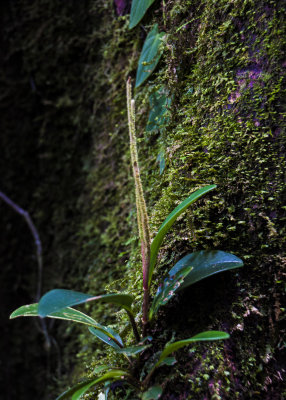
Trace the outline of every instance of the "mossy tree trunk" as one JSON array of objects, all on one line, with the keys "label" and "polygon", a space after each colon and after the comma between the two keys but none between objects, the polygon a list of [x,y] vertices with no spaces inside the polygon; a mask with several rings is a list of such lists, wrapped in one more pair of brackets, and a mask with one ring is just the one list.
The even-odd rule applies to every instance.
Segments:
[{"label": "mossy tree trunk", "polygon": [[[196,346],[194,350],[178,352],[176,367],[163,369],[154,376],[154,383],[164,383],[164,399],[283,399],[284,350],[281,325],[283,317],[282,298],[285,281],[285,89],[285,4],[281,1],[243,0],[201,0],[155,1],[139,25],[132,30],[128,30],[128,14],[130,3],[99,0],[61,4],[54,0],[17,0],[2,7],[2,66],[1,79],[4,88],[0,103],[3,114],[1,133],[1,189],[31,213],[41,234],[44,247],[45,290],[58,286],[94,293],[103,293],[105,286],[141,293],[141,267],[129,150],[125,93],[125,81],[129,75],[135,78],[138,60],[146,34],[155,22],[166,35],[163,56],[156,70],[146,82],[135,91],[139,156],[153,235],[176,204],[201,185],[217,183],[217,190],[189,210],[165,240],[155,278],[160,279],[180,257],[191,251],[212,248],[231,252],[244,259],[245,267],[238,272],[222,274],[196,285],[163,310],[158,321],[152,328],[159,342],[174,337],[179,340],[208,329],[220,329],[231,333],[231,339],[223,343]],[[1,292],[8,311],[2,315],[1,327],[7,331],[8,312],[25,301],[29,303],[36,286],[33,240],[27,236],[25,224],[5,205],[0,203],[4,237],[1,243],[2,281],[8,290]],[[35,325],[24,320],[18,327],[10,321],[9,345],[14,351],[6,359],[5,400],[44,396],[40,381],[46,373],[44,357],[35,355],[43,353],[40,334],[26,342]],[[100,352],[84,330],[76,331],[65,324],[49,332],[59,342],[63,367],[58,390],[68,381],[72,382],[101,362]],[[146,130],[150,108],[148,96],[162,88],[171,100],[168,117],[157,128]],[[113,321],[103,308],[94,310],[90,307],[90,312],[106,324]],[[41,365],[42,373],[24,367],[23,357]],[[58,357],[54,346],[49,358],[56,369]],[[161,175],[157,160],[159,153],[166,164]],[[53,389],[47,388],[46,399],[53,398]],[[114,391],[114,399],[121,399],[121,391]],[[24,357],[18,347],[29,349]],[[97,399],[95,391],[89,399]],[[78,358],[71,357],[77,350]]]}]

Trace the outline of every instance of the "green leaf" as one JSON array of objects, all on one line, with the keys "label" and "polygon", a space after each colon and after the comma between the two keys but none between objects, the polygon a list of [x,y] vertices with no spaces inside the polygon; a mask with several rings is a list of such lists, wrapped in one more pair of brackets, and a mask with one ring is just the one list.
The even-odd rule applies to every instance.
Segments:
[{"label": "green leaf", "polygon": [[12,313],[10,316],[10,320],[11,319],[23,316],[39,316],[38,313],[38,303],[33,303],[35,304],[25,305],[18,308],[14,311]]},{"label": "green leaf", "polygon": [[164,152],[162,151],[161,150],[157,157],[156,162],[157,162],[159,163],[160,173],[161,176],[164,171],[165,167],[165,163]]},{"label": "green leaf", "polygon": [[129,29],[131,29],[137,25],[143,17],[145,14],[147,10],[155,0],[133,0],[132,2],[130,18]]},{"label": "green leaf", "polygon": [[151,74],[157,65],[163,52],[161,44],[162,42],[162,37],[166,34],[163,32],[158,33],[158,24],[155,24],[153,28],[146,37],[140,57],[137,70],[136,81],[135,87],[140,86]]},{"label": "green leaf", "polygon": [[165,305],[175,294],[176,292],[182,284],[185,278],[190,272],[194,267],[187,265],[186,267],[178,270],[177,273],[173,274],[164,280],[163,284],[160,285],[154,298],[149,312],[149,319],[151,320],[160,307],[161,305]]},{"label": "green leaf", "polygon": [[161,365],[168,355],[178,350],[183,347],[187,346],[192,343],[194,342],[203,341],[209,341],[227,339],[229,338],[229,334],[219,331],[205,331],[207,332],[203,332],[196,335],[191,338],[184,340],[175,342],[168,345],[165,348],[162,352],[158,361],[155,365],[154,367],[156,368]]},{"label": "green leaf", "polygon": [[162,395],[163,391],[162,387],[158,385],[151,387],[144,393],[143,392],[142,400],[156,400],[160,399],[161,395]]},{"label": "green leaf", "polygon": [[104,390],[105,400],[108,400],[108,395],[110,390],[110,386],[111,382],[110,381],[106,381],[104,386]]},{"label": "green leaf", "polygon": [[[106,337],[106,339],[114,342],[114,338],[122,347],[124,345],[121,338],[115,331],[108,327],[103,326],[95,321],[95,320],[82,312],[69,307],[57,312],[47,315],[47,317],[81,323],[92,327]],[[33,304],[20,307],[11,314],[10,319],[16,318],[22,316],[39,316],[38,309],[38,303]]]},{"label": "green leaf", "polygon": [[178,262],[175,265],[169,272],[170,276],[174,275],[176,276],[181,269],[184,270],[188,266],[192,266],[193,268],[185,278],[180,288],[180,290],[185,288],[201,280],[217,273],[237,268],[243,266],[243,261],[239,258],[232,254],[228,253],[218,250],[202,250],[189,254],[184,257]]},{"label": "green leaf", "polygon": [[127,356],[131,356],[142,352],[146,349],[152,346],[153,345],[149,344],[147,345],[130,346],[128,347],[120,348],[116,350],[117,353],[126,354]]},{"label": "green leaf", "polygon": [[172,211],[161,225],[157,234],[153,240],[151,245],[150,258],[149,281],[149,285],[150,285],[155,265],[156,265],[157,257],[159,249],[164,238],[167,233],[178,217],[192,204],[197,200],[210,191],[217,187],[215,185],[208,185],[198,190],[193,193],[181,203]]},{"label": "green leaf", "polygon": [[138,344],[141,345],[147,341],[152,342],[153,338],[153,337],[149,335],[150,336],[145,336],[147,337],[142,338]]},{"label": "green leaf", "polygon": [[120,349],[123,345],[122,340],[118,334],[110,328],[108,327],[101,327],[104,328],[100,330],[90,326],[89,330],[91,333],[105,343],[109,345],[115,349]]},{"label": "green leaf", "polygon": [[40,316],[43,317],[52,314],[61,310],[64,308],[69,307],[96,300],[100,300],[104,302],[116,304],[127,310],[129,312],[131,312],[131,305],[133,301],[133,296],[126,294],[110,294],[95,296],[74,291],[62,289],[54,289],[45,294],[40,300],[38,310]]},{"label": "green leaf", "polygon": [[111,370],[99,378],[91,378],[77,384],[60,395],[56,400],[62,400],[66,399],[77,400],[84,394],[93,386],[94,386],[99,383],[105,382],[107,381],[122,380],[129,375],[128,372],[121,370]]},{"label": "green leaf", "polygon": [[161,87],[160,89],[150,95],[149,99],[150,105],[150,111],[148,121],[146,128],[146,132],[158,131],[162,126],[167,125],[169,119],[168,108],[171,104],[171,98],[168,98],[164,87]]},{"label": "green leaf", "polygon": [[[52,318],[66,320],[81,323],[92,326],[97,326],[95,327],[101,326],[94,319],[80,311],[68,307],[57,312],[47,315],[47,317]],[[22,306],[16,310],[11,314],[10,319],[11,319],[23,316],[39,316],[38,309],[38,303],[34,303],[34,304]]]}]

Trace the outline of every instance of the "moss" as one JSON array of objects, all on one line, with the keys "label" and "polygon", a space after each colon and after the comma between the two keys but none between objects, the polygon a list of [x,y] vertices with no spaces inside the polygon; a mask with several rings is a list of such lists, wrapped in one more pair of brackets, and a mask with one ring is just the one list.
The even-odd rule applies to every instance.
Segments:
[{"label": "moss", "polygon": [[[164,399],[208,399],[279,398],[283,373],[281,328],[285,235],[285,81],[284,77],[285,61],[285,7],[281,1],[235,0],[165,1],[165,20],[158,1],[144,17],[144,30],[141,25],[130,31],[127,16],[116,17],[111,1],[88,2],[74,11],[73,5],[65,5],[59,13],[55,2],[44,0],[30,8],[24,0],[15,9],[16,16],[23,10],[23,40],[18,36],[14,43],[16,54],[23,45],[26,53],[23,57],[24,71],[36,82],[41,100],[41,108],[31,114],[37,116],[38,147],[45,156],[41,162],[42,173],[39,187],[33,190],[43,210],[38,220],[43,228],[52,220],[48,237],[53,255],[48,258],[49,265],[60,265],[61,273],[56,269],[49,273],[58,287],[63,280],[68,287],[93,293],[123,289],[135,294],[139,313],[141,293],[141,271],[132,176],[129,164],[129,149],[125,101],[125,81],[128,75],[135,76],[137,60],[148,29],[155,22],[167,33],[165,51],[156,71],[145,85],[136,90],[138,147],[153,235],[170,211],[187,195],[204,184],[217,183],[219,189],[195,205],[176,224],[163,245],[155,277],[157,282],[177,260],[188,252],[205,248],[215,248],[233,252],[245,260],[245,268],[238,273],[214,277],[208,282],[203,282],[162,311],[160,321],[153,328],[159,350],[174,332],[177,339],[188,337],[202,330],[221,329],[232,333],[229,342],[196,347],[195,351],[178,353],[178,364],[171,370],[165,367],[153,378],[156,383],[166,381]],[[102,362],[112,364],[118,361],[113,354],[94,343],[86,331],[80,330],[73,382]],[[145,132],[149,109],[149,95],[163,85],[172,99],[169,123],[157,130]],[[86,310],[105,325],[119,321],[128,342],[132,335],[125,327],[126,318],[105,307],[86,306]],[[62,197],[56,190],[49,194],[49,201],[43,200],[51,188],[61,185],[58,175],[62,170],[63,162],[66,166]],[[155,160],[160,150],[164,151],[166,166],[161,176]],[[64,327],[61,331],[68,342],[78,331]],[[115,399],[133,397],[117,389]],[[67,352],[75,345],[72,341],[65,354],[67,365],[71,365]],[[75,175],[81,184],[69,189]],[[74,36],[70,36],[71,25],[79,28]],[[46,211],[50,203],[54,205],[50,213]],[[88,397],[95,399],[96,391]]]},{"label": "moss", "polygon": [[[158,279],[180,254],[203,248],[220,248],[234,252],[246,260],[245,272],[231,279],[233,290],[230,304],[225,305],[222,298],[216,298],[215,304],[224,311],[220,314],[214,308],[208,320],[201,316],[195,329],[217,327],[221,324],[234,335],[229,344],[208,347],[204,361],[190,363],[190,382],[174,373],[176,386],[184,389],[185,397],[180,393],[181,398],[209,396],[213,398],[243,398],[247,393],[253,398],[277,391],[279,380],[274,378],[271,385],[265,383],[271,374],[271,367],[265,363],[265,352],[273,361],[279,339],[279,327],[270,333],[267,307],[272,303],[267,294],[270,288],[277,287],[274,291],[279,298],[283,295],[275,283],[275,276],[281,268],[281,264],[273,261],[283,248],[285,235],[283,220],[285,214],[280,205],[286,189],[282,179],[285,169],[285,158],[283,154],[285,132],[279,127],[284,116],[280,106],[283,90],[281,51],[285,44],[276,40],[276,30],[282,26],[280,8],[275,3],[266,8],[262,2],[238,1],[230,3],[205,1],[194,4],[166,4],[168,47],[156,79],[137,92],[136,99],[141,106],[138,111],[139,133],[143,132],[148,108],[145,100],[155,84],[166,84],[174,97],[171,122],[160,134],[148,133],[140,142],[141,158],[145,172],[145,184],[147,188],[148,204],[152,206],[151,225],[154,233],[164,218],[177,202],[202,184],[213,183],[219,184],[217,193],[195,206],[170,234],[162,251],[162,262],[158,272]],[[165,148],[167,167],[160,178],[159,171],[154,171],[154,163],[159,147],[156,140]],[[201,298],[201,303],[196,302],[196,310],[191,312],[190,321],[196,321],[198,315],[206,315],[211,308],[207,299]],[[178,337],[189,337],[193,329],[177,324]],[[172,398],[174,385],[167,386],[164,396]],[[209,365],[215,365],[215,372],[208,380],[206,376]],[[186,366],[182,360],[176,371],[184,371]],[[257,347],[256,338],[258,334],[264,336]],[[160,330],[171,328],[163,324]],[[222,363],[226,358],[229,369]],[[163,371],[161,381],[166,378]]]}]

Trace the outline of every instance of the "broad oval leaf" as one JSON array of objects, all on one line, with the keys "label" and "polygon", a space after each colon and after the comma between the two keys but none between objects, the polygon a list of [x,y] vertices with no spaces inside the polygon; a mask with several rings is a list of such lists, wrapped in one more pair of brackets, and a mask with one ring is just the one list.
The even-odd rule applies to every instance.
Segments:
[{"label": "broad oval leaf", "polygon": [[156,400],[160,399],[163,392],[162,386],[156,385],[151,387],[144,393],[143,392],[142,400]]},{"label": "broad oval leaf", "polygon": [[161,365],[164,360],[168,357],[168,355],[178,350],[183,347],[187,346],[192,343],[194,342],[203,341],[208,341],[219,340],[228,339],[230,335],[226,333],[221,331],[207,331],[198,334],[188,339],[183,340],[172,343],[166,346],[164,350],[162,352],[158,361],[155,365],[154,367],[156,368]]},{"label": "broad oval leaf", "polygon": [[118,334],[110,328],[106,327],[101,327],[105,329],[100,330],[96,328],[90,326],[89,330],[92,334],[105,343],[109,345],[115,349],[120,349],[123,345],[122,340]]},{"label": "broad oval leaf", "polygon": [[54,289],[45,294],[40,300],[38,310],[40,316],[45,317],[61,310],[64,308],[73,306],[92,301],[98,300],[109,303],[116,304],[127,310],[129,312],[131,312],[131,305],[133,301],[133,297],[128,294],[110,294],[95,296],[88,294],[83,293],[70,290],[60,289]]},{"label": "broad oval leaf", "polygon": [[[94,319],[80,311],[69,307],[57,312],[47,315],[47,317],[52,318],[66,320],[81,323],[92,326],[97,326],[95,327],[101,326]],[[23,316],[39,316],[38,309],[38,303],[22,306],[14,311],[9,318],[11,319]]]},{"label": "broad oval leaf", "polygon": [[159,249],[164,238],[167,233],[178,217],[192,204],[197,200],[210,191],[216,188],[216,185],[208,185],[194,192],[175,208],[168,216],[165,220],[160,227],[158,232],[152,242],[150,252],[150,258],[149,281],[149,285],[150,285],[155,265],[156,265],[157,257]]},{"label": "broad oval leaf", "polygon": [[133,0],[132,2],[130,18],[129,29],[131,29],[137,25],[143,17],[145,14],[147,10],[152,4],[155,0]]},{"label": "broad oval leaf", "polygon": [[91,387],[96,385],[97,384],[109,381],[122,380],[129,375],[127,371],[121,370],[111,370],[99,378],[91,378],[75,385],[71,388],[64,392],[59,396],[58,396],[56,400],[65,400],[63,399],[79,400],[83,394],[85,394]]},{"label": "broad oval leaf", "polygon": [[136,354],[140,353],[146,349],[152,346],[151,344],[146,344],[148,345],[144,345],[132,346],[120,348],[116,350],[117,353],[124,354],[128,356],[136,355]]},{"label": "broad oval leaf", "polygon": [[[80,323],[91,326],[94,329],[100,332],[103,336],[107,338],[106,340],[115,341],[119,343],[119,346],[124,346],[121,338],[115,331],[108,327],[103,326],[95,321],[94,319],[78,310],[68,307],[52,314],[47,315],[48,318],[52,318],[56,319],[67,320]],[[11,314],[10,319],[16,318],[22,316],[39,316],[38,309],[38,303],[33,304],[20,307]]]},{"label": "broad oval leaf", "polygon": [[168,110],[171,104],[171,98],[167,96],[166,89],[162,86],[160,89],[153,93],[149,96],[150,110],[149,116],[146,128],[147,132],[157,131],[168,123],[169,119],[169,115]]},{"label": "broad oval leaf", "polygon": [[188,265],[193,267],[184,279],[184,280],[179,290],[183,289],[201,280],[217,273],[237,268],[243,266],[243,261],[235,255],[218,250],[202,250],[187,255],[177,262],[173,268],[169,272],[170,276],[174,275],[176,276],[181,269],[184,270]]},{"label": "broad oval leaf", "polygon": [[155,24],[153,28],[146,37],[142,50],[138,64],[135,87],[140,86],[151,74],[157,65],[163,52],[161,44],[162,43],[162,39],[166,32],[158,32],[158,24]]},{"label": "broad oval leaf", "polygon": [[189,274],[193,267],[188,265],[180,269],[174,274],[165,279],[163,283],[159,287],[151,305],[149,313],[149,319],[151,320],[160,307],[161,305],[165,305],[175,294],[178,289],[179,289],[183,282],[185,277]]}]

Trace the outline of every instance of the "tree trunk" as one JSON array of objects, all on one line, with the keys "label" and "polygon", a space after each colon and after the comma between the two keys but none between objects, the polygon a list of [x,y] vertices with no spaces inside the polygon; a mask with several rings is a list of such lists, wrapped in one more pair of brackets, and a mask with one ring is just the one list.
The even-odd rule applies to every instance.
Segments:
[{"label": "tree trunk", "polygon": [[[154,72],[135,92],[139,160],[153,237],[169,212],[190,193],[204,185],[215,183],[218,188],[187,211],[165,239],[154,277],[158,280],[183,256],[189,252],[203,249],[218,249],[231,252],[244,260],[244,267],[237,272],[227,272],[196,284],[163,309],[158,320],[152,328],[160,346],[173,337],[178,341],[208,329],[223,330],[232,335],[228,341],[196,346],[176,353],[177,364],[173,367],[163,367],[153,378],[153,383],[164,383],[163,400],[180,399],[283,399],[285,371],[282,322],[284,313],[282,298],[285,282],[285,141],[285,3],[280,1],[266,3],[261,0],[176,0],[155,1],[135,28],[128,30],[130,2],[95,0],[60,2],[53,0],[15,0],[1,6],[1,70],[2,94],[0,98],[1,120],[1,190],[30,214],[40,234],[43,246],[44,273],[43,290],[61,287],[92,293],[103,293],[106,287],[141,294],[141,270],[129,145],[125,92],[125,82],[130,75],[134,85],[139,56],[147,34],[155,23],[166,33],[162,46],[163,54]],[[101,348],[91,341],[88,331],[64,323],[48,326],[52,344],[50,349],[44,349],[44,338],[39,327],[32,320],[8,321],[9,313],[18,306],[32,302],[37,285],[37,265],[32,237],[24,221],[1,201],[1,300],[5,307],[1,313],[1,328],[6,341],[1,344],[2,360],[1,389],[5,400],[40,398],[52,399],[68,386],[106,360],[101,358]],[[162,91],[169,99],[169,106],[153,119],[148,99]],[[103,305],[95,309],[88,307],[94,318],[107,324],[116,321]],[[125,399],[122,388],[113,388],[109,398]],[[117,357],[107,354],[107,361],[112,364]],[[96,400],[98,387],[89,397]]]}]

